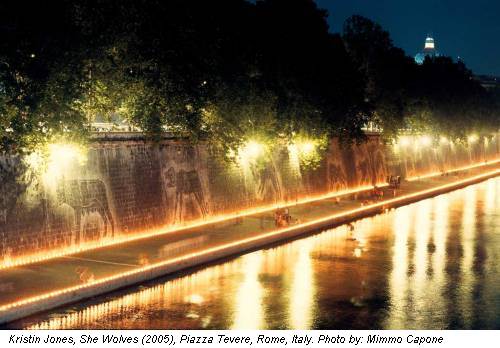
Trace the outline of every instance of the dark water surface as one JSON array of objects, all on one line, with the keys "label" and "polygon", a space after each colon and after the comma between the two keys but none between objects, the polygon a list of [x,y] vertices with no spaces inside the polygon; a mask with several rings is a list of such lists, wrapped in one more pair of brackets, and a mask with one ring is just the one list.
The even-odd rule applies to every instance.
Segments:
[{"label": "dark water surface", "polygon": [[258,251],[202,269],[176,279],[168,278],[61,309],[13,324],[12,328],[93,329],[197,329],[202,328],[243,329],[335,329],[339,328],[362,329],[380,328],[399,329],[500,328],[500,179],[496,178],[483,183],[391,211],[385,214],[355,222],[354,238],[350,238],[346,227],[340,227],[270,249]]}]

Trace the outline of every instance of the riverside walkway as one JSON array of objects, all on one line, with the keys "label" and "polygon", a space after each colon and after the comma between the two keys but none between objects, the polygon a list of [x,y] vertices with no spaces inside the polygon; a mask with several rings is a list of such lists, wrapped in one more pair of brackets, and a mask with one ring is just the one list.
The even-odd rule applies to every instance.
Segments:
[{"label": "riverside walkway", "polygon": [[500,175],[500,162],[478,167],[409,181],[403,181],[395,197],[392,189],[383,187],[383,199],[375,201],[370,200],[368,192],[364,192],[325,199],[288,207],[294,222],[289,227],[279,228],[275,227],[274,210],[262,213],[231,219],[226,221],[101,248],[30,264],[0,270],[0,323],[11,321],[47,309],[114,290],[135,283],[254,249],[340,224],[369,215],[380,213],[386,209],[406,204]]}]

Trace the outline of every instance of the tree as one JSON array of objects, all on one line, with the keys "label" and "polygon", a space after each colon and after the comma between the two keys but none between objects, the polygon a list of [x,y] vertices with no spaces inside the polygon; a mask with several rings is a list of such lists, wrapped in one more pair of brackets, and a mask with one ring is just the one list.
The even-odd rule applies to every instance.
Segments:
[{"label": "tree", "polygon": [[498,126],[498,107],[495,103],[493,96],[486,91],[473,77],[472,72],[461,62],[454,62],[448,57],[437,57],[432,59],[427,58],[422,66],[418,66],[418,76],[415,93],[421,102],[417,105],[416,112],[428,115],[423,120],[419,120],[420,127],[436,133],[464,140],[472,133],[489,133],[496,130]]},{"label": "tree", "polygon": [[[453,118],[456,132],[495,126],[498,103],[474,82],[466,68],[444,60],[429,61],[419,68],[401,49],[394,46],[388,33],[377,24],[364,17],[354,16],[346,21],[342,36],[328,32],[327,13],[310,0],[259,0],[253,3],[243,0],[90,0],[82,1],[54,0],[44,3],[20,0],[0,3],[0,87],[0,145],[2,150],[24,151],[61,137],[82,140],[88,135],[89,124],[95,117],[112,119],[118,115],[141,129],[150,137],[158,138],[167,130],[197,141],[202,139],[214,147],[229,153],[251,137],[260,137],[271,143],[292,143],[298,138],[326,139],[336,134],[344,139],[363,139],[362,127],[370,120],[378,121],[387,137],[394,137],[400,129],[436,124],[444,131],[452,130],[444,123]],[[433,82],[433,76],[439,76],[439,82]]]},{"label": "tree", "polygon": [[410,91],[412,84],[416,77],[415,71],[416,67],[412,59],[406,56],[402,50],[394,46],[389,34],[378,24],[364,17],[356,15],[347,19],[344,25],[342,38],[351,57],[358,70],[364,78],[365,90],[365,97],[371,106],[372,119],[383,128],[386,137],[395,137],[400,129],[406,128],[405,117],[412,102]]}]

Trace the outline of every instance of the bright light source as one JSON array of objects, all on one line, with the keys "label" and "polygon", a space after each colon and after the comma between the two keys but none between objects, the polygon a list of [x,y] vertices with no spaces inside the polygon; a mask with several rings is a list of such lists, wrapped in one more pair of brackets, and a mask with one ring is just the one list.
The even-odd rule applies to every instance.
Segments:
[{"label": "bright light source", "polygon": [[449,143],[449,141],[446,137],[442,136],[441,138],[440,136],[440,144],[445,145]]},{"label": "bright light source", "polygon": [[312,140],[299,140],[294,143],[288,145],[289,157],[292,164],[298,168],[300,166],[300,162],[303,161],[307,163],[311,161],[316,157],[317,153],[316,148],[317,150],[317,143]]},{"label": "bright light source", "polygon": [[430,146],[432,143],[432,138],[429,136],[424,136],[420,137],[419,141],[422,146]]},{"label": "bright light source", "polygon": [[260,155],[262,151],[262,145],[259,143],[253,141],[249,141],[251,142],[247,143],[244,149],[244,152],[250,157],[256,157]]},{"label": "bright light source", "polygon": [[468,142],[471,144],[476,143],[478,140],[478,136],[474,134],[472,136],[471,134],[468,138]]},{"label": "bright light source", "polygon": [[83,149],[75,144],[60,143],[48,144],[48,153],[47,168],[44,174],[44,180],[47,185],[54,184],[61,177],[68,173],[75,165],[82,165],[85,163],[86,159]]},{"label": "bright light source", "polygon": [[315,144],[311,141],[305,141],[297,144],[298,151],[302,154],[305,155],[310,155],[315,149]]},{"label": "bright light source", "polygon": [[411,141],[409,137],[404,136],[399,138],[399,144],[404,147],[409,146],[411,143]]},{"label": "bright light source", "polygon": [[262,144],[252,140],[252,141],[247,142],[244,146],[239,149],[238,153],[241,160],[246,161],[254,160],[260,156],[263,152],[264,151],[264,147]]},{"label": "bright light source", "polygon": [[85,164],[86,158],[83,149],[75,144],[56,143],[48,145],[49,165],[65,165],[69,162],[73,161],[79,164]]}]

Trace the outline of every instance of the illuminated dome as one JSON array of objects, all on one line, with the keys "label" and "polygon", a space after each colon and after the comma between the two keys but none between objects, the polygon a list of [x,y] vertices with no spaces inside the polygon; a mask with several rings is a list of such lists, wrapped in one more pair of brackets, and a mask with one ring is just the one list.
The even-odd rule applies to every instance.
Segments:
[{"label": "illuminated dome", "polygon": [[416,54],[415,58],[415,62],[418,64],[423,64],[424,61],[426,57],[438,57],[439,55],[438,51],[436,49],[435,42],[434,38],[429,35],[426,39],[423,51],[420,52]]},{"label": "illuminated dome", "polygon": [[427,37],[425,42],[424,51],[429,50],[427,51],[434,50],[435,50],[435,43],[433,38],[431,37]]}]

